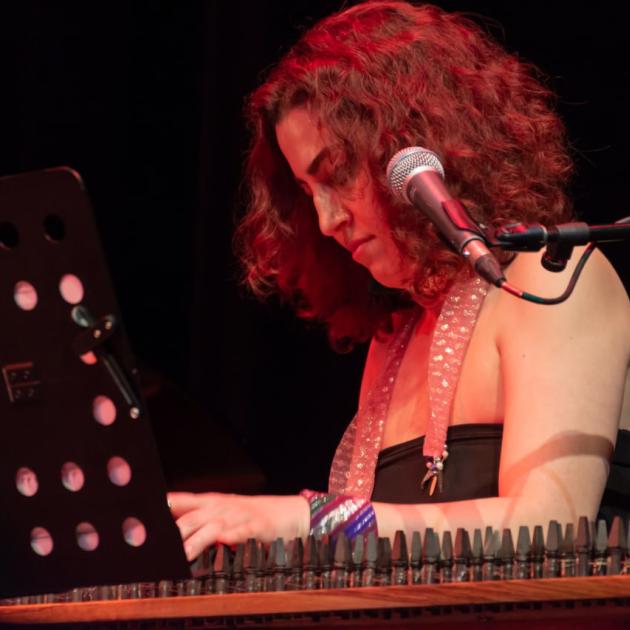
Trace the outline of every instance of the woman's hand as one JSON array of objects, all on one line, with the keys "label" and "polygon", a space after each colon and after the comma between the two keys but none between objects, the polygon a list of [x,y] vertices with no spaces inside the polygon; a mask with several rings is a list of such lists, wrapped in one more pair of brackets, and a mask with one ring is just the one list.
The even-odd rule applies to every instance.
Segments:
[{"label": "woman's hand", "polygon": [[286,540],[296,537],[304,537],[308,534],[310,518],[308,502],[302,496],[249,496],[214,493],[195,494],[191,493],[168,493],[168,504],[180,530],[188,560],[193,560],[207,547],[217,542],[228,544],[235,544],[253,537],[267,543],[281,536]]}]

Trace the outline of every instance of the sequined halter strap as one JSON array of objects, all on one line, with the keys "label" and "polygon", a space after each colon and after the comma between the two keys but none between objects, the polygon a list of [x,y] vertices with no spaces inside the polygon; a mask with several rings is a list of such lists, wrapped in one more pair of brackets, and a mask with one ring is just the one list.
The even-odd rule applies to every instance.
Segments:
[{"label": "sequined halter strap", "polygon": [[423,485],[430,480],[430,494],[433,494],[437,481],[441,482],[441,475],[448,452],[446,439],[453,401],[464,358],[481,306],[487,293],[488,284],[476,276],[469,281],[456,284],[449,293],[444,302],[434,330],[429,356],[428,377],[429,402],[430,414],[423,447],[423,454],[427,460],[427,473],[422,481]]},{"label": "sequined halter strap", "polygon": [[[452,403],[463,358],[483,299],[487,292],[487,285],[477,277],[462,283],[456,283],[447,296],[435,326],[432,340],[428,376],[430,416],[423,454],[430,458],[428,471],[424,481],[431,478],[438,479],[443,465],[446,435]],[[329,492],[367,498],[371,498],[374,482],[374,472],[381,447],[384,429],[392,393],[400,365],[416,324],[421,314],[421,309],[414,309],[409,314],[390,343],[383,371],[366,396],[365,403],[361,406],[344,434],[334,457],[329,478]]]},{"label": "sequined halter strap", "polygon": [[398,332],[390,342],[383,371],[367,394],[364,402],[346,430],[336,451],[333,461],[329,478],[329,492],[360,497],[370,499],[374,483],[374,472],[379,453],[381,449],[384,426],[387,416],[392,393],[400,365],[413,331],[422,311],[417,308],[410,311]]}]

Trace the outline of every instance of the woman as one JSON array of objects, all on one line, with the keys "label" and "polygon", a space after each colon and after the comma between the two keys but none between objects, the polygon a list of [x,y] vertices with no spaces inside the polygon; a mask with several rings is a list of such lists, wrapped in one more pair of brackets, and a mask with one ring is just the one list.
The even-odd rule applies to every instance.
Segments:
[{"label": "woman", "polygon": [[[615,272],[599,252],[592,255],[571,298],[559,306],[542,306],[522,301],[473,277],[463,260],[444,244],[423,214],[390,193],[384,172],[391,156],[405,146],[427,146],[444,163],[449,191],[463,202],[475,220],[491,226],[517,221],[553,224],[569,218],[572,210],[564,189],[571,173],[562,124],[551,109],[552,95],[535,79],[536,71],[502,49],[471,21],[428,5],[416,6],[402,2],[368,2],[325,19],[303,36],[250,99],[249,113],[254,135],[247,172],[251,195],[250,207],[236,235],[250,287],[260,296],[276,291],[293,302],[299,315],[325,322],[334,347],[346,348],[371,338],[357,413],[337,451],[331,472],[330,494],[306,492],[296,497],[245,497],[214,494],[175,494],[168,496],[190,559],[214,541],[233,543],[253,536],[264,540],[343,530],[352,536],[377,528],[380,535],[392,536],[396,530],[531,526],[549,521],[575,522],[580,515],[595,518],[605,484],[619,423],[630,429],[630,409],[621,410],[630,356],[630,305]],[[546,297],[563,292],[578,256],[559,274],[544,271],[535,253],[500,258],[510,283]]]}]

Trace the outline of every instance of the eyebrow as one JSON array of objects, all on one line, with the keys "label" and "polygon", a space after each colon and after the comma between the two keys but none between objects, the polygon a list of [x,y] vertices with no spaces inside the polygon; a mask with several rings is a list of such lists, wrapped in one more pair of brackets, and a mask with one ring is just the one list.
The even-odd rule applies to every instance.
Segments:
[{"label": "eyebrow", "polygon": [[323,160],[330,155],[330,149],[327,147],[322,148],[311,162],[306,171],[308,175],[315,175],[319,169],[320,166]]}]

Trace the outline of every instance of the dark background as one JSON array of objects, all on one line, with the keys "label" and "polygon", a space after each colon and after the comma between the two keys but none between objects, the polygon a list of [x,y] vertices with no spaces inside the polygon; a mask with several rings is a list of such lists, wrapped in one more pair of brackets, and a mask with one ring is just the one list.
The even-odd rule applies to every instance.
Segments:
[{"label": "dark background", "polygon": [[[231,255],[231,231],[239,209],[238,188],[247,140],[241,114],[244,96],[258,84],[271,64],[295,41],[304,28],[343,5],[338,1],[208,0],[204,2],[56,2],[25,0],[0,7],[0,176],[63,164],[77,168],[87,184],[127,331],[141,367],[167,479],[171,487],[288,492],[304,487],[324,488],[332,452],[354,411],[365,348],[350,355],[334,355],[328,348],[323,331],[307,327],[277,302],[260,305],[237,286],[238,271]],[[486,16],[490,29],[508,48],[543,68],[560,97],[559,108],[567,123],[578,165],[573,195],[579,212],[590,222],[605,223],[630,214],[625,193],[629,101],[626,22],[609,1],[593,7],[545,2],[507,3],[497,2],[440,2],[445,9],[467,11]],[[622,244],[605,249],[622,274],[628,274],[629,261]]]}]

